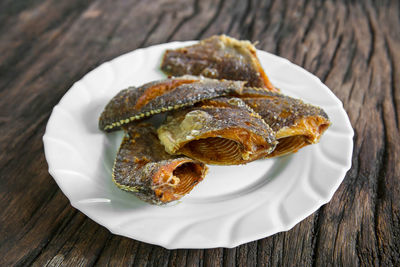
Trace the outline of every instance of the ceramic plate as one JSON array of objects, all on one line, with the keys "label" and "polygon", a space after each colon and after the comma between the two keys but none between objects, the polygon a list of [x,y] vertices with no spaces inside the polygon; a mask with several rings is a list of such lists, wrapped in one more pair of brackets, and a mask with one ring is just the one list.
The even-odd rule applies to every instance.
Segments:
[{"label": "ceramic plate", "polygon": [[122,89],[133,85],[138,86],[150,81],[166,77],[158,70],[162,54],[166,49],[190,45],[194,42],[174,42],[136,50],[101,65],[76,82],[53,110],[43,137],[46,157],[50,173],[73,206],[98,223],[106,227],[113,233],[168,248],[197,248],[232,247],[288,230],[329,201],[343,179],[351,164],[353,130],[340,100],[316,77],[287,60],[263,51],[257,52],[264,69],[271,80],[283,93],[322,107],[330,117],[332,125],[322,137],[319,144],[306,147],[295,154],[276,159],[262,160],[239,166],[211,166],[207,178],[177,204],[164,207],[153,206],[138,200],[134,195],[116,188],[111,179],[112,165],[122,138],[122,132],[106,134],[98,130],[98,118],[106,103]]}]

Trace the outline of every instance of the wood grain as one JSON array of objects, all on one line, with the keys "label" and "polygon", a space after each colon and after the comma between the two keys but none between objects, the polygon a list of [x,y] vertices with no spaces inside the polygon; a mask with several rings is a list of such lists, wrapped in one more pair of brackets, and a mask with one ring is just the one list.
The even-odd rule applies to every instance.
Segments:
[{"label": "wood grain", "polygon": [[[131,265],[144,266],[362,266],[400,266],[400,117],[400,6],[398,1],[338,1],[286,0],[282,1],[196,0],[111,1],[101,0],[77,1],[37,0],[19,1],[5,0],[0,2],[0,253],[0,266],[18,265],[53,266]],[[202,250],[170,250],[114,235],[73,208],[48,173],[43,150],[42,137],[52,109],[74,82],[101,63],[131,50],[174,40],[193,40],[221,33],[258,42],[257,47],[287,58],[318,76],[342,101],[355,130],[352,168],[330,202],[289,231],[230,249],[221,248]]]}]

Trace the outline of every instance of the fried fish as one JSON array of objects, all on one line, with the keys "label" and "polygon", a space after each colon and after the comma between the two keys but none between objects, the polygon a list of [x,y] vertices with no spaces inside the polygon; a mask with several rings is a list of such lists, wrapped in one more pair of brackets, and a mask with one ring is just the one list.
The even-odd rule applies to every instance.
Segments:
[{"label": "fried fish", "polygon": [[271,91],[280,91],[272,85],[264,71],[257,57],[255,47],[248,41],[242,41],[223,35],[218,36],[213,36],[207,39],[201,40],[198,44],[172,50],[168,50],[165,52],[161,66],[161,70],[168,75],[181,76],[186,74],[197,75],[201,75],[206,77],[218,79],[239,80],[247,82],[246,86],[254,87],[265,88]]},{"label": "fried fish", "polygon": [[301,100],[290,97],[278,93],[270,92],[266,92],[263,96],[247,98],[241,99],[263,118],[266,123],[271,127],[276,134],[276,139],[279,142],[274,151],[266,156],[269,158],[280,156],[295,152],[306,145],[318,143],[320,138],[325,131],[331,124],[327,115],[321,108],[305,103]]},{"label": "fried fish", "polygon": [[244,82],[238,81],[216,80],[191,76],[186,76],[178,78],[166,79],[148,83],[137,88],[131,87],[121,91],[107,104],[99,119],[99,128],[104,131],[108,132],[120,129],[121,127],[134,121],[138,121],[156,114],[182,108],[196,103],[203,100],[231,94],[239,94],[243,90]]},{"label": "fried fish", "polygon": [[148,124],[141,123],[137,125],[127,127],[126,132],[118,152],[113,169],[113,181],[121,189],[132,192],[140,199],[149,203],[159,205],[168,203],[179,199],[188,193],[203,179],[206,174],[208,169],[204,163],[185,157],[173,156],[165,152],[164,148],[159,141],[154,127]]},{"label": "fried fish", "polygon": [[165,147],[166,151],[171,154],[182,154],[194,159],[210,164],[225,165],[243,164],[266,156],[273,151],[276,145],[275,134],[271,128],[265,123],[261,117],[252,110],[240,98],[220,98],[204,101],[193,107],[188,108],[172,112],[167,118],[166,122],[160,126],[157,132],[161,142]]}]

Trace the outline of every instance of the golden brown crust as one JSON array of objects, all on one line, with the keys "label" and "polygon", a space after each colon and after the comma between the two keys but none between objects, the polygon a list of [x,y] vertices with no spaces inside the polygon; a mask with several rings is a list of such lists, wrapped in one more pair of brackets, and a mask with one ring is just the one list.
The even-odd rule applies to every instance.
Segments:
[{"label": "golden brown crust", "polygon": [[255,47],[248,41],[242,41],[223,35],[219,36],[215,36],[205,39],[194,45],[173,50],[167,50],[163,58],[161,68],[167,75],[179,76],[187,74],[196,75],[200,75],[211,78],[247,81],[247,86],[266,88],[271,91],[280,91],[272,85],[264,71],[257,57]]},{"label": "golden brown crust", "polygon": [[306,145],[318,143],[320,138],[325,130],[329,127],[331,123],[326,113],[321,108],[305,103],[301,100],[293,98],[280,94],[271,92],[267,92],[264,96],[254,98],[243,98],[243,101],[262,117],[269,126],[275,131],[278,144],[274,152],[266,157],[273,157],[295,152]]},{"label": "golden brown crust", "polygon": [[128,127],[126,134],[122,142],[114,164],[113,173],[113,180],[118,187],[124,190],[132,192],[139,198],[152,204],[164,204],[179,199],[186,194],[203,179],[207,171],[207,167],[202,163],[186,157],[180,157],[169,155],[159,141],[155,132],[154,127],[148,124],[141,124]]},{"label": "golden brown crust", "polygon": [[168,152],[172,154],[183,154],[193,158],[211,164],[224,165],[243,164],[264,157],[272,151],[276,144],[275,135],[271,128],[254,112],[241,100],[237,98],[218,98],[216,99],[204,101],[194,107],[174,112],[169,116],[167,120],[158,130],[158,136]]},{"label": "golden brown crust", "polygon": [[99,128],[104,131],[111,132],[109,131],[119,130],[121,126],[136,122],[156,114],[186,107],[203,100],[225,95],[234,94],[240,94],[243,88],[244,82],[223,80],[221,81],[210,79],[190,76],[188,77],[174,78],[151,82],[137,88],[131,87],[120,92],[107,104],[99,119]]},{"label": "golden brown crust", "polygon": [[165,94],[173,90],[179,86],[185,84],[189,84],[197,81],[198,80],[188,79],[168,79],[163,82],[155,84],[151,86],[146,88],[137,100],[134,109],[139,110],[143,108],[143,106],[144,106],[157,97]]}]

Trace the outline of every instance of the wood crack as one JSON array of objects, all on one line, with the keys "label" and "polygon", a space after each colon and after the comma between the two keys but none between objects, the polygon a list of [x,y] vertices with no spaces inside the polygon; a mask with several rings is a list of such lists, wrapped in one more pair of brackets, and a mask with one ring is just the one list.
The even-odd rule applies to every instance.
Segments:
[{"label": "wood crack", "polygon": [[266,32],[269,26],[270,26],[271,20],[271,13],[272,7],[276,0],[271,0],[267,6],[265,12],[262,13],[266,14],[264,21],[264,25],[261,31],[262,32]]},{"label": "wood crack", "polygon": [[[138,247],[137,250],[137,252],[140,252],[141,249],[145,250],[145,251],[147,255],[146,259],[142,258],[138,258],[137,255],[138,254],[140,255],[138,256],[143,256],[143,253],[136,253],[134,260],[132,262],[132,266],[143,266],[143,267],[147,266],[148,260],[149,262],[150,255],[154,249],[154,246],[151,246],[149,250],[151,251],[148,251],[144,248],[143,247],[148,245],[147,243],[143,243],[141,242]],[[140,260],[140,261],[138,264],[137,261]]]},{"label": "wood crack", "polygon": [[275,54],[280,55],[280,48],[282,40],[281,31],[283,27],[284,23],[284,18],[286,17],[287,9],[288,11],[287,4],[287,0],[283,0],[282,2],[283,6],[283,14],[281,15],[281,19],[279,22],[278,28],[275,34],[274,33],[274,38],[276,41]]},{"label": "wood crack", "polygon": [[160,25],[165,15],[165,13],[162,13],[157,19],[156,21],[149,31],[146,35],[144,39],[140,44],[139,47],[143,47],[147,42],[148,40],[155,31]]},{"label": "wood crack", "polygon": [[[36,246],[40,248],[38,250],[34,250],[29,254],[22,258],[17,264],[26,265],[30,265],[34,260],[38,258],[38,257],[44,250],[48,245],[50,243],[51,239],[47,239],[43,241],[45,242]],[[38,218],[30,225],[32,226],[27,229],[25,229],[24,235],[23,233],[17,241],[21,241],[26,235],[25,233],[29,233],[30,229],[31,231],[36,223],[40,218]],[[58,188],[50,197],[48,201],[45,202],[51,202],[51,201],[59,190]],[[50,236],[52,236],[58,231],[58,227],[54,227],[54,228],[51,233]],[[69,203],[64,206],[64,207],[68,207]],[[36,213],[41,209],[37,209],[38,210],[34,212]],[[65,209],[62,209],[62,213],[63,211]],[[42,206],[39,207],[43,208]]]},{"label": "wood crack", "polygon": [[[387,133],[386,122],[384,114],[383,103],[381,102],[378,107],[380,118],[383,123],[382,128],[383,133],[382,136],[383,146],[381,150],[378,155],[378,168],[376,180],[375,206],[374,215],[374,227],[375,237],[377,241],[377,248],[380,248],[379,243],[379,224],[380,206],[381,200],[385,195],[385,181],[384,177],[386,176],[387,161],[388,157],[388,144]],[[381,264],[382,260],[381,249],[378,249],[377,254],[378,252],[378,259]]]},{"label": "wood crack", "polygon": [[[66,256],[68,256],[75,247],[75,244],[78,242],[79,238],[78,238],[79,236],[82,232],[84,227],[90,219],[86,217],[85,217],[83,221],[79,224],[78,230],[73,234],[75,235],[70,237],[75,239],[73,241],[71,244],[66,250],[63,254],[65,256],[64,258],[64,260]],[[63,246],[57,251],[59,252],[65,247]],[[69,240],[66,240],[68,241],[64,243],[68,243]],[[100,227],[102,226],[98,226],[96,227]],[[48,264],[46,265],[47,267],[48,265]],[[84,214],[83,216],[85,216]]]},{"label": "wood crack", "polygon": [[305,27],[304,33],[301,40],[301,44],[302,42],[303,44],[311,30],[314,25],[318,15],[319,11],[319,6],[317,6],[313,9],[314,11],[312,15],[311,15],[309,20],[308,21],[307,25]]},{"label": "wood crack", "polygon": [[321,218],[320,220],[321,213],[323,213],[324,206],[323,206],[316,212],[315,213],[313,222],[312,233],[312,239],[311,244],[312,248],[311,253],[311,266],[315,267],[317,264],[318,249],[320,234]]},{"label": "wood crack", "polygon": [[355,79],[354,81],[353,79],[352,85],[351,85],[349,93],[347,98],[347,102],[349,102],[352,98],[354,90],[356,83]]},{"label": "wood crack", "polygon": [[138,255],[138,253],[141,242],[137,241],[139,243],[135,246],[135,250],[133,254],[132,252],[133,256],[131,261],[131,265],[134,266],[135,266],[134,264]]},{"label": "wood crack", "polygon": [[[216,11],[213,16],[203,29],[196,35],[196,39],[198,40],[201,39],[204,34],[214,23],[219,16],[224,5],[225,1],[226,0],[220,0],[218,4],[217,10]],[[197,1],[196,4],[198,4]]]},{"label": "wood crack", "polygon": [[395,79],[395,70],[396,72],[394,61],[394,56],[391,52],[390,46],[387,38],[385,35],[384,42],[385,51],[390,65],[390,97],[389,95],[393,108],[394,118],[397,130],[398,132],[399,130],[399,123],[398,108],[396,100],[397,98]]},{"label": "wood crack", "polygon": [[327,71],[322,77],[322,82],[325,83],[331,72],[333,68],[333,63],[335,60],[337,56],[339,49],[341,46],[343,39],[343,35],[340,35],[337,42],[333,52],[331,60],[329,62],[329,66]]},{"label": "wood crack", "polygon": [[111,240],[113,236],[111,233],[109,233],[106,240],[104,242],[98,253],[97,252],[96,257],[91,265],[87,265],[90,266],[96,266],[102,254],[105,249],[107,244],[108,244],[109,240]]},{"label": "wood crack", "polygon": [[366,12],[367,15],[368,27],[371,37],[370,45],[368,54],[367,59],[367,65],[370,66],[371,61],[376,49],[376,33],[375,26],[373,25],[371,16],[369,12]]},{"label": "wood crack", "polygon": [[251,14],[252,10],[252,2],[251,0],[247,0],[246,2],[246,6],[244,10],[243,15],[241,16],[239,25],[240,31],[240,39],[243,39],[252,40],[253,29],[251,23],[251,21],[249,25],[246,25],[246,21],[247,17]]},{"label": "wood crack", "polygon": [[356,246],[355,244],[356,255],[358,260],[358,264],[363,263],[363,260],[361,254],[362,254],[359,247],[361,243],[360,240],[360,232],[358,232],[356,236]]},{"label": "wood crack", "polygon": [[[39,205],[32,211],[31,220],[30,219],[29,223],[26,224],[27,228],[23,229],[24,230],[19,233],[19,238],[16,240],[20,241],[27,233],[33,229],[37,222],[41,219],[40,216],[35,216],[43,209],[43,205]],[[47,203],[51,202],[56,195],[60,190],[59,188],[55,188],[49,196],[49,197],[44,200],[43,203]],[[66,205],[63,207],[67,207],[67,203]]]},{"label": "wood crack", "polygon": [[[81,13],[76,11],[76,9],[83,10],[87,8],[90,4],[90,1],[82,1],[89,3],[83,5],[81,1],[76,7],[74,6],[63,15],[63,17],[52,22],[46,27],[42,31],[40,34],[30,38],[23,43],[22,45],[17,47],[13,55],[0,64],[0,77],[8,77],[8,81],[5,82],[4,85],[0,86],[0,92],[10,87],[13,80],[15,80],[15,73],[17,72],[16,65],[27,57],[31,52],[34,46],[32,43],[38,40],[47,33],[52,30],[65,23],[66,27],[63,31],[67,31],[71,27],[72,23],[68,23],[68,21],[72,21],[78,17],[79,17]],[[34,55],[31,61],[32,63],[44,53],[48,52],[49,44],[47,44]],[[59,34],[57,38],[61,38],[62,34]],[[28,65],[30,65],[28,61]],[[51,41],[54,42],[54,40]]]},{"label": "wood crack", "polygon": [[[26,143],[33,139],[33,138],[39,134],[39,131],[43,131],[41,130],[44,129],[44,126],[47,122],[48,117],[49,119],[49,114],[43,114],[43,115],[39,117],[36,121],[27,127],[26,126],[25,131],[24,133],[8,143],[0,147],[5,150],[3,151],[8,151],[9,147],[14,149],[19,148],[26,148]],[[5,167],[11,163],[15,163],[18,161],[12,161],[17,159],[15,158],[20,156],[20,154],[10,153],[8,153],[6,159],[6,155],[2,160],[6,160],[5,164],[3,166],[0,161],[0,175],[3,175],[3,173],[5,169]],[[6,177],[5,173],[4,176],[2,177]],[[1,184],[1,180],[0,178],[0,182]]]},{"label": "wood crack", "polygon": [[350,42],[350,53],[349,57],[350,59],[343,77],[343,83],[345,83],[349,80],[352,75],[353,69],[353,65],[355,57],[357,50],[357,46],[355,42],[354,41],[354,33],[353,31]]},{"label": "wood crack", "polygon": [[183,18],[178,24],[172,31],[171,33],[166,39],[167,42],[170,42],[174,36],[184,24],[192,19],[196,16],[199,11],[199,0],[195,0],[193,7],[193,10],[191,14]]},{"label": "wood crack", "polygon": [[[21,241],[21,240],[29,231],[33,229],[33,228],[36,223],[40,218],[34,218],[35,216],[43,207],[42,205],[37,205],[32,211],[31,220],[27,223],[24,225],[28,228],[23,229],[19,232],[17,237],[15,237],[16,242],[17,241]],[[56,194],[59,190],[58,188],[57,188],[52,191],[52,193],[47,198],[42,201],[43,203],[47,203],[53,199]],[[0,248],[4,246],[3,245],[10,241],[9,239],[2,239],[0,243]],[[32,220],[33,218],[33,222],[31,222]],[[1,214],[2,216],[4,215],[2,214]],[[30,225],[27,224],[30,223]]]},{"label": "wood crack", "polygon": [[[57,230],[53,236],[49,239],[48,239],[46,243],[39,252],[34,258],[29,261],[31,262],[26,262],[27,265],[31,266],[45,251],[53,240],[57,238],[57,236],[61,233],[66,229],[68,225],[72,220],[78,213],[78,212],[75,208],[70,216],[69,215],[65,221],[64,219],[61,225]],[[66,243],[66,242],[67,241],[63,242],[60,248]],[[65,207],[69,206],[70,204],[69,202]],[[58,249],[57,253],[59,251]]]},{"label": "wood crack", "polygon": [[236,18],[232,16],[229,23],[227,28],[225,32],[229,35],[231,32],[233,28],[235,21],[236,23]]}]

